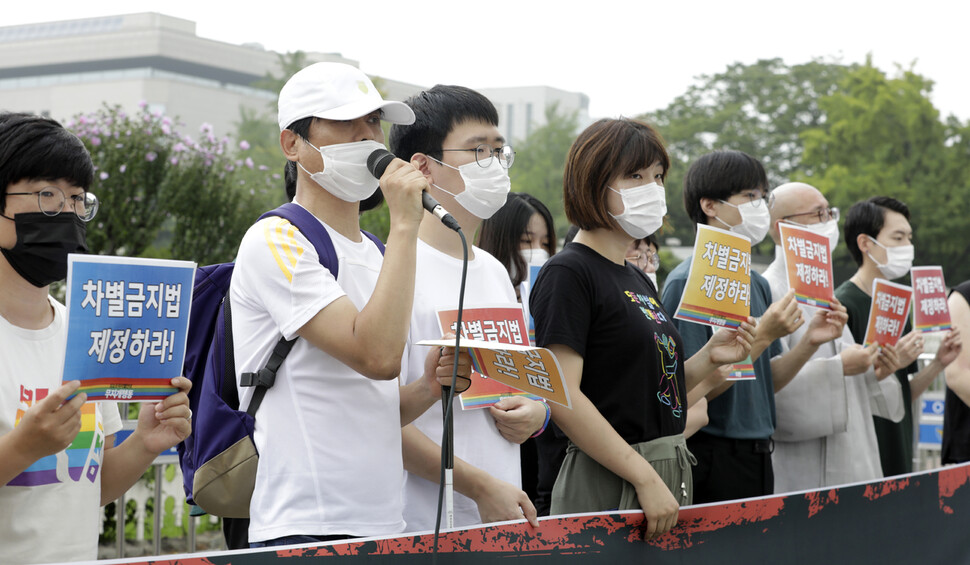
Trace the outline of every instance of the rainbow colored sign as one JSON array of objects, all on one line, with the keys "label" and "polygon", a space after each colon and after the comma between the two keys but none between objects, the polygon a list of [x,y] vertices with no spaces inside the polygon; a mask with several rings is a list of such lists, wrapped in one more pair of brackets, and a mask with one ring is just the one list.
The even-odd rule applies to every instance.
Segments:
[{"label": "rainbow colored sign", "polygon": [[[471,356],[473,369],[491,379],[498,381],[518,390],[537,396],[571,409],[569,392],[557,359],[550,350],[543,348],[469,339],[462,339],[459,346],[463,349],[467,348]],[[417,345],[436,346],[454,346],[454,339],[420,340]]]},{"label": "rainbow colored sign", "polygon": [[681,301],[673,317],[687,321],[717,327],[736,328],[749,317],[750,309],[750,279],[751,245],[747,237],[706,225],[699,225],[687,281]]},{"label": "rainbow colored sign", "polygon": [[[476,339],[498,343],[524,345],[530,345],[522,308],[517,304],[464,309],[462,315],[462,328],[461,335],[463,339]],[[487,378],[477,370],[471,374],[471,386],[459,396],[463,410],[490,407],[506,397],[522,396],[535,400],[540,400],[537,396],[519,390],[496,380]],[[438,312],[438,318],[442,334],[457,333],[457,310],[443,310]]]},{"label": "rainbow colored sign", "polygon": [[68,336],[62,380],[81,380],[80,392],[86,393],[89,401],[106,400],[138,402],[163,399],[175,391],[169,381],[182,373],[195,268],[193,262],[104,256],[69,255],[67,284]]}]

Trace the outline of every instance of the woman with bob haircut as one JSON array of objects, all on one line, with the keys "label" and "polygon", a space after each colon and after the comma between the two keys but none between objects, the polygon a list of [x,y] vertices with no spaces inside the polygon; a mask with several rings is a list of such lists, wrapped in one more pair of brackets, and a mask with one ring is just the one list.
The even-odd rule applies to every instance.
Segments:
[{"label": "woman with bob haircut", "polygon": [[669,531],[677,522],[679,505],[692,503],[691,456],[684,437],[689,390],[711,376],[720,366],[746,358],[754,338],[754,321],[751,317],[736,330],[719,330],[695,356],[684,360],[679,335],[644,272],[624,260],[630,241],[652,234],[661,226],[666,209],[663,181],[670,162],[661,137],[651,126],[636,120],[622,118],[597,120],[578,136],[569,152],[564,172],[563,193],[566,217],[580,229],[574,240],[542,267],[529,299],[535,321],[537,345],[551,349],[560,362],[573,404],[572,410],[551,403],[553,420],[571,440],[552,492],[552,514],[642,509],[647,520],[646,539],[651,539]]}]

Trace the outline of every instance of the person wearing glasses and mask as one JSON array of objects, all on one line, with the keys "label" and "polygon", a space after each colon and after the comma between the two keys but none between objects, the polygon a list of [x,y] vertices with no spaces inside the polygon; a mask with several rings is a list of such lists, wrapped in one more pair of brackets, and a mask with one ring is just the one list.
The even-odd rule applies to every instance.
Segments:
[{"label": "person wearing glasses and mask", "polygon": [[677,523],[679,505],[691,503],[691,457],[684,436],[689,391],[724,365],[747,357],[753,340],[754,320],[750,318],[736,330],[720,331],[690,359],[681,338],[645,273],[624,259],[631,241],[658,231],[666,213],[663,180],[670,161],[661,137],[651,126],[634,119],[601,119],[581,133],[570,148],[564,172],[563,197],[567,219],[580,228],[574,239],[541,268],[530,298],[538,346],[549,348],[559,360],[570,394],[573,409],[552,405],[553,420],[571,441],[553,487],[551,514],[643,509],[647,521],[646,536],[649,540],[666,532]]},{"label": "person wearing glasses and mask", "polygon": [[122,427],[116,403],[87,402],[83,392],[66,401],[81,385],[77,380],[61,383],[61,373],[67,336],[66,308],[49,295],[50,285],[67,277],[67,254],[87,252],[86,229],[98,210],[98,199],[87,190],[93,181],[94,166],[81,141],[52,119],[27,114],[5,113],[0,114],[0,271],[0,510],[0,543],[4,562],[23,563],[95,560],[97,556],[100,507],[116,499],[136,482],[158,454],[188,437],[191,429],[187,392],[192,384],[181,376],[171,381],[180,390],[159,403],[142,403],[136,430],[125,442],[114,448],[114,436]]},{"label": "person wearing glasses and mask", "polygon": [[[855,274],[836,289],[836,296],[848,310],[848,326],[856,342],[862,344],[867,329],[873,281],[877,278],[892,280],[908,275],[915,255],[912,239],[913,231],[909,223],[909,210],[905,203],[890,197],[874,197],[853,205],[848,212],[844,228],[848,250],[859,268]],[[907,321],[903,336],[896,345],[898,360],[896,375],[901,387],[905,413],[902,421],[894,421],[876,416],[875,427],[883,473],[886,477],[913,472],[913,424],[912,403],[959,354],[961,346],[959,330],[955,328],[944,337],[932,361],[920,371],[915,360],[923,352],[924,340],[922,332],[911,329],[911,323]]]},{"label": "person wearing glasses and mask", "polygon": [[[424,175],[431,194],[455,219],[470,239],[482,223],[504,205],[511,186],[508,172],[516,155],[499,131],[497,110],[485,96],[466,87],[437,85],[406,100],[415,115],[415,122],[391,127],[390,149]],[[521,487],[519,445],[546,427],[548,410],[545,403],[518,396],[505,398],[485,409],[463,410],[456,394],[453,407],[455,471],[454,526],[461,527],[526,517],[537,527],[535,508]],[[416,283],[403,379],[406,384],[421,378],[423,347],[415,342],[442,336],[437,312],[458,309],[464,252],[460,237],[429,212],[425,213],[418,230]],[[440,400],[404,430],[405,467],[404,514],[409,531],[433,530],[436,524],[441,460],[442,412]],[[500,306],[519,307],[505,268],[485,250],[469,246],[464,309]]]},{"label": "person wearing glasses and mask", "polygon": [[659,294],[660,290],[656,274],[660,266],[659,245],[655,233],[644,238],[640,238],[632,241],[627,251],[626,260],[641,269],[651,281],[657,289]]},{"label": "person wearing glasses and mask", "polygon": [[[788,351],[783,350],[779,338],[785,337],[805,323],[792,291],[773,303],[769,284],[758,272],[751,270],[750,313],[759,320],[757,338],[752,346],[751,357],[756,379],[743,381],[707,383],[708,425],[690,438],[688,445],[699,461],[694,471],[695,502],[704,503],[769,495],[774,492],[774,473],[771,459],[772,441],[776,419],[774,398],[777,391],[785,387],[820,344],[840,334],[843,323],[837,319],[831,321],[823,314],[810,318],[809,329],[797,346]],[[753,246],[761,242],[769,228],[772,203],[765,171],[758,159],[739,151],[718,151],[699,157],[689,168],[684,181],[684,204],[689,216],[697,223],[721,228],[748,238]],[[685,287],[691,262],[688,258],[667,276],[663,296],[664,307],[672,312],[678,307]],[[712,337],[712,327],[680,320],[675,320],[688,354],[701,348]]]},{"label": "person wearing glasses and mask", "polygon": [[[776,493],[782,493],[876,479],[882,477],[872,415],[878,415],[898,422],[904,414],[901,388],[897,380],[889,377],[895,369],[897,358],[894,348],[862,347],[856,344],[847,324],[835,338],[820,346],[787,387],[776,393],[777,426],[772,457],[776,475]],[[820,191],[805,183],[788,183],[774,189],[775,201],[771,213],[771,236],[776,245],[775,259],[764,273],[776,300],[790,292],[785,266],[778,224],[783,222],[805,228],[828,237],[831,254],[838,242],[838,209],[831,207]],[[801,328],[781,340],[784,348],[791,348],[804,337],[805,329]],[[848,318],[844,306],[836,300],[829,315],[845,324]],[[827,311],[799,305],[806,316]]]}]

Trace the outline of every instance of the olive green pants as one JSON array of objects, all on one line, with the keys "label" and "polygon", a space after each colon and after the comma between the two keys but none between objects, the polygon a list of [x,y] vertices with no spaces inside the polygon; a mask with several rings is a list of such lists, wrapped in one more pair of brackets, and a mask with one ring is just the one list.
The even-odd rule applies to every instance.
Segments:
[{"label": "olive green pants", "polygon": [[[633,485],[613,473],[591,458],[570,442],[567,451],[552,492],[551,505],[551,514],[561,514],[640,509],[637,493]],[[697,461],[687,448],[686,441],[682,434],[667,436],[647,442],[630,445],[649,462],[670,490],[681,506],[691,504],[693,491],[691,468]]]}]

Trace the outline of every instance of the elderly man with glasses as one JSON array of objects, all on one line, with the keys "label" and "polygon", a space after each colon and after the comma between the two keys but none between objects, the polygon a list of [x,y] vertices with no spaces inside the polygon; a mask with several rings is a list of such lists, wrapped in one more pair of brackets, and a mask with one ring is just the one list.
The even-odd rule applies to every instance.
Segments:
[{"label": "elderly man with glasses", "polygon": [[[898,421],[904,416],[900,384],[896,379],[886,379],[895,370],[896,354],[892,348],[863,348],[855,344],[850,331],[845,325],[847,318],[844,307],[835,301],[833,319],[839,319],[841,336],[821,345],[788,385],[775,394],[777,419],[772,460],[776,472],[775,493],[782,493],[875,479],[883,477],[872,418],[873,414]],[[838,242],[838,209],[831,207],[820,191],[805,183],[789,183],[776,188],[769,233],[776,244],[775,260],[763,274],[771,286],[772,298],[777,301],[789,292],[778,224],[782,222],[803,227],[828,237],[831,252]],[[780,340],[786,351],[800,340],[806,330],[800,329]],[[818,310],[799,304],[807,316]]]}]

